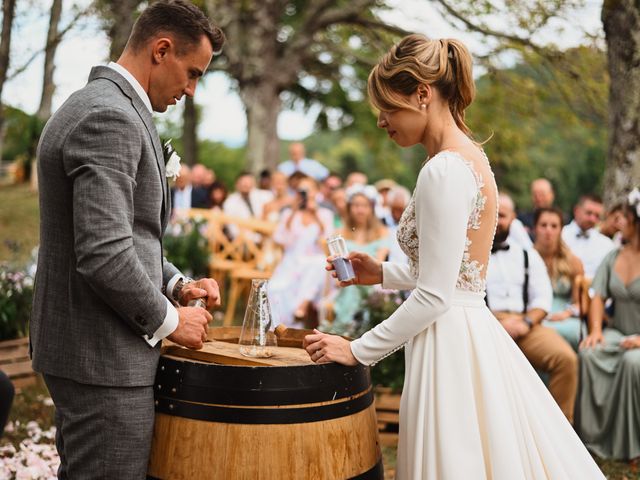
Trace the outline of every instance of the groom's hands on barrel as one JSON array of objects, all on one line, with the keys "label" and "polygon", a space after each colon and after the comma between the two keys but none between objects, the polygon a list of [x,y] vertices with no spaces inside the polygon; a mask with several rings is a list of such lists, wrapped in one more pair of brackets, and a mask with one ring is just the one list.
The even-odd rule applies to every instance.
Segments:
[{"label": "groom's hands on barrel", "polygon": [[339,336],[326,334],[314,329],[314,334],[306,335],[303,341],[303,346],[309,354],[313,362],[320,364],[334,362],[349,366],[355,366],[358,362],[352,354],[349,341]]},{"label": "groom's hands on barrel", "polygon": [[[343,281],[339,282],[340,286],[344,287],[352,285],[373,285],[382,283],[382,263],[369,255],[361,252],[351,252],[347,258],[351,261],[355,275],[355,279],[350,281]],[[329,256],[327,260],[326,270],[332,272],[332,277],[337,278],[337,275],[331,262],[335,257]]]},{"label": "groom's hands on barrel", "polygon": [[167,337],[170,341],[191,349],[199,349],[203,348],[204,343],[207,339],[208,323],[213,320],[211,314],[205,309],[198,307],[181,307],[177,309],[179,317],[179,324],[175,331]]}]

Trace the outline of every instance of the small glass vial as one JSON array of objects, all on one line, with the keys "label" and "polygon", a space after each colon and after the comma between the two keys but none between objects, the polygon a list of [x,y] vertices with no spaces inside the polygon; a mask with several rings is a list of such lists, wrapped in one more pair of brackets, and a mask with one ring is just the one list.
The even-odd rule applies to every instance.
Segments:
[{"label": "small glass vial", "polygon": [[349,281],[355,279],[355,275],[351,261],[346,258],[349,254],[344,238],[340,235],[335,235],[328,238],[327,241],[330,256],[335,257],[331,262],[336,272],[338,280],[343,281]]}]

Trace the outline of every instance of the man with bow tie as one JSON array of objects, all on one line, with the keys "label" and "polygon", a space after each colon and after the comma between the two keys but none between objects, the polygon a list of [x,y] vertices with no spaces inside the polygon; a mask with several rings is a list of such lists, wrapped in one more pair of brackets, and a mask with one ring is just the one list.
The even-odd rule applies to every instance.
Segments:
[{"label": "man with bow tie", "polygon": [[487,303],[493,313],[520,348],[534,368],[550,374],[549,390],[568,420],[572,423],[577,387],[577,356],[570,346],[555,330],[540,324],[551,308],[553,292],[546,268],[542,259],[535,249],[526,250],[516,242],[509,239],[510,226],[515,217],[515,207],[511,198],[505,194],[500,194],[498,220],[492,251],[488,266],[486,283]]},{"label": "man with bow tie", "polygon": [[580,197],[574,209],[574,220],[564,227],[562,233],[562,238],[572,251],[583,263],[585,276],[593,278],[598,267],[603,259],[615,246],[612,240],[597,231],[596,226],[601,220],[603,212],[603,202],[597,195],[589,194]]},{"label": "man with bow tie", "polygon": [[189,300],[206,296],[208,309],[219,304],[219,289],[212,278],[191,282],[162,256],[162,237],[170,215],[170,200],[167,178],[173,168],[165,165],[163,148],[153,122],[152,112],[163,112],[185,95],[193,96],[199,79],[207,69],[214,51],[221,49],[225,37],[196,6],[185,0],[158,0],[140,14],[119,61],[92,68],[87,86],[71,95],[46,124],[38,148],[38,174],[40,189],[41,236],[30,335],[34,370],[42,373],[56,408],[56,444],[61,460],[57,478],[145,480],[154,420],[153,385],[160,352],[160,342],[164,337],[189,348],[202,348],[211,316],[204,308],[186,306]]}]

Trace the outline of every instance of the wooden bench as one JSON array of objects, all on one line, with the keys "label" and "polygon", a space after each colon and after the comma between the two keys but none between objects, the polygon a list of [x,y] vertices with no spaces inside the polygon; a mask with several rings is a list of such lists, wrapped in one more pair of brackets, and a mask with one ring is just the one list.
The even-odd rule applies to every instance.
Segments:
[{"label": "wooden bench", "polygon": [[29,339],[27,337],[19,339],[9,340],[0,342],[0,368],[12,381],[16,388],[21,388],[35,383],[37,378],[35,373],[32,368],[31,360],[29,356]]}]

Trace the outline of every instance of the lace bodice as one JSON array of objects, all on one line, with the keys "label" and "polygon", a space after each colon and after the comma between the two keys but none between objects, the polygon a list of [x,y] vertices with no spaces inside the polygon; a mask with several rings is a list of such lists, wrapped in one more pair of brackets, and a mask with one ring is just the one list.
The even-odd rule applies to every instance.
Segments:
[{"label": "lace bodice", "polygon": [[[458,289],[482,293],[485,289],[485,266],[478,258],[473,258],[470,252],[472,241],[470,232],[479,230],[481,226],[481,219],[487,199],[483,189],[485,185],[481,174],[476,171],[471,163],[455,152],[442,152],[437,155],[446,155],[462,161],[471,171],[476,181],[477,191],[472,209],[468,217],[466,242],[457,280],[456,285]],[[417,278],[419,270],[419,240],[416,225],[416,218],[415,191],[400,220],[397,232],[397,236],[400,247],[408,257],[412,274]]]}]

